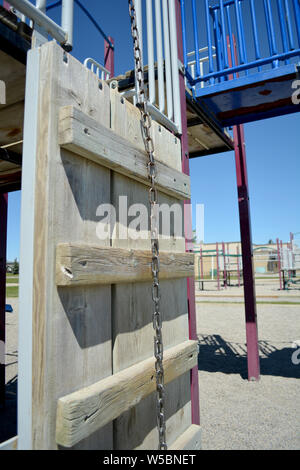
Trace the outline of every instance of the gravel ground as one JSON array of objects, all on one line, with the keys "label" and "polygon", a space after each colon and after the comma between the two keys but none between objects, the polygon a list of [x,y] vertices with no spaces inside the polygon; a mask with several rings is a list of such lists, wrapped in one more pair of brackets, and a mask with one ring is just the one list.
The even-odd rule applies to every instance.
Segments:
[{"label": "gravel ground", "polygon": [[299,306],[283,305],[257,305],[261,370],[261,378],[259,382],[248,382],[247,377],[244,312],[243,305],[211,303],[197,303],[197,322],[200,345],[199,366],[200,408],[201,412],[202,440],[203,449],[300,449],[300,422],[299,418],[300,402],[300,365],[293,365],[291,358],[294,351],[291,344],[300,338]]},{"label": "gravel ground", "polygon": [[[299,319],[300,309],[299,305],[258,305],[258,314],[261,364],[261,380],[257,383],[247,382],[244,311],[243,304],[197,303],[197,322],[200,345],[199,364],[200,402],[203,449],[300,449],[300,422],[299,418],[300,402],[300,365],[293,365],[291,361],[292,350],[292,342],[300,339],[300,324]],[[7,405],[5,410],[0,410],[0,423],[6,423],[4,427],[0,425],[0,442],[16,435],[16,393],[17,381],[18,299],[6,299],[15,308],[12,314],[7,313],[7,344],[6,357]]]}]

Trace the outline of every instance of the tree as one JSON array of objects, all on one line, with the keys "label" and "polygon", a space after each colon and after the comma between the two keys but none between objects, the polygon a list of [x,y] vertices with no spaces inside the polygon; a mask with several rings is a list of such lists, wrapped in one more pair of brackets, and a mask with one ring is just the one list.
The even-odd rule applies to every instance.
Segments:
[{"label": "tree", "polygon": [[19,264],[16,258],[14,261],[12,272],[14,275],[19,274]]}]

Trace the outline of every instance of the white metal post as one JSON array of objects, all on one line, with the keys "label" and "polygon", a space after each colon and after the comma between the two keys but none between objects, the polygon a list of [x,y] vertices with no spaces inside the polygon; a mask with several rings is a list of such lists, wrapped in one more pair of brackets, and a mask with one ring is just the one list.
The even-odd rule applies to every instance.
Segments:
[{"label": "white metal post", "polygon": [[148,70],[149,92],[149,101],[151,104],[155,104],[155,80],[154,61],[153,26],[152,0],[146,0],[147,22],[147,31],[148,65]]},{"label": "white metal post", "polygon": [[172,76],[173,95],[174,113],[174,122],[178,129],[180,135],[182,133],[181,118],[180,92],[179,81],[178,51],[177,40],[176,14],[175,5],[175,0],[169,0],[169,16],[170,32],[171,54]]},{"label": "white metal post", "polygon": [[166,85],[167,103],[167,114],[169,119],[173,120],[173,105],[172,82],[171,60],[170,45],[169,21],[168,12],[168,0],[162,0],[163,12],[163,18],[164,40],[165,64]]},{"label": "white metal post", "polygon": [[156,40],[157,58],[158,80],[159,107],[160,111],[164,114],[165,106],[164,80],[163,49],[162,32],[161,21],[161,5],[160,0],[155,0],[156,25]]},{"label": "white metal post", "polygon": [[74,5],[74,0],[62,0],[62,26],[63,30],[67,32],[67,41],[65,45],[64,44],[64,49],[68,51],[71,51],[73,47],[73,27]]}]

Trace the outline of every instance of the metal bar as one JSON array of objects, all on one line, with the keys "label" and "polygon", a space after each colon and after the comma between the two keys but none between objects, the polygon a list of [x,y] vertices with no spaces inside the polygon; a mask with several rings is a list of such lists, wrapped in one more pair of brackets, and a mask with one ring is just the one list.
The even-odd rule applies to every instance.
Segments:
[{"label": "metal bar", "polygon": [[248,182],[244,133],[243,125],[234,126],[235,157],[238,192],[238,199],[240,223],[243,270],[245,306],[246,326],[247,349],[248,371],[248,380],[259,380],[260,374],[257,321],[255,286],[254,279],[253,258],[251,228]]},{"label": "metal bar", "polygon": [[222,71],[222,73],[219,78],[222,82],[224,79],[224,75],[223,71],[224,67],[223,68],[222,53],[221,41],[220,32],[218,18],[218,12],[217,10],[213,10],[213,23],[215,38],[216,49],[217,57],[217,67],[220,72]]},{"label": "metal bar", "polygon": [[223,259],[224,266],[223,267],[223,273],[224,283],[224,287],[227,288],[227,275],[226,260],[226,256],[225,245],[223,241],[222,243]]},{"label": "metal bar", "polygon": [[275,60],[283,60],[300,55],[300,49],[299,49],[285,53],[278,54],[275,56],[269,57],[245,64],[239,65],[235,67],[231,67],[228,69],[215,72],[207,74],[202,78],[196,78],[192,83],[192,85],[200,81],[207,81],[212,78],[218,78],[223,75],[227,75],[245,70],[248,68],[253,68],[261,66],[272,62]]},{"label": "metal bar", "polygon": [[22,13],[27,17],[31,19],[41,27],[55,39],[61,44],[65,44],[67,40],[67,33],[63,29],[33,5],[27,0],[10,0],[11,5],[13,5],[16,9]]},{"label": "metal bar", "polygon": [[[231,23],[230,13],[230,9],[228,5],[224,8],[226,8],[227,19],[228,29],[227,43],[228,53],[228,57],[229,63],[233,64],[234,66],[237,65],[235,61],[234,50],[233,39],[233,35]],[[236,74],[232,75],[229,75],[229,80],[235,78],[236,78]]]},{"label": "metal bar", "polygon": [[160,0],[155,0],[156,36],[157,63],[158,75],[158,95],[159,108],[162,113],[164,113],[165,109],[164,76],[163,48],[162,29],[161,22],[162,24],[161,9],[161,4]]},{"label": "metal bar", "polygon": [[[109,43],[105,40],[104,43],[104,63],[105,69],[107,69],[110,77],[114,77],[114,48],[111,47]],[[113,38],[109,36],[110,43],[114,45],[114,40]]]},{"label": "metal bar", "polygon": [[219,260],[219,251],[218,244],[216,241],[216,253],[217,269],[217,287],[219,291],[220,289],[220,277]]},{"label": "metal bar", "polygon": [[[246,324],[247,354],[248,370],[248,380],[259,380],[260,374],[258,339],[256,304],[256,300],[253,263],[253,248],[251,228],[250,210],[246,153],[244,131],[243,125],[233,126],[236,173],[238,196],[239,215],[241,239],[244,288],[244,297]],[[235,38],[233,36],[234,46],[234,56],[237,61],[237,54]]]},{"label": "metal bar", "polygon": [[250,0],[250,5],[252,24],[253,32],[255,49],[256,59],[260,59],[261,58],[261,54],[259,42],[257,24],[256,17],[256,13],[255,9],[254,0]]},{"label": "metal bar", "polygon": [[[174,112],[173,107],[172,78],[171,60],[170,41],[169,20],[168,13],[168,0],[162,0],[163,14],[164,41],[165,65],[166,84],[167,104],[167,117],[172,121]],[[186,58],[186,55],[183,56]]]},{"label": "metal bar", "polygon": [[228,68],[228,56],[227,52],[226,35],[225,19],[224,14],[224,4],[223,0],[220,0],[220,12],[221,20],[222,40],[223,45],[224,63],[224,68]]},{"label": "metal bar", "polygon": [[[173,98],[174,114],[174,122],[178,129],[178,133],[181,134],[182,130],[182,109],[181,100],[183,99],[180,94],[181,94],[179,78],[178,53],[177,37],[178,31],[178,27],[181,32],[181,22],[177,24],[176,19],[179,15],[180,18],[180,11],[178,12],[176,18],[175,3],[175,1],[177,6],[178,0],[169,0],[169,17],[170,33],[171,55],[172,79]],[[181,54],[181,61],[183,64],[183,51]],[[182,37],[180,40],[182,45]]]},{"label": "metal bar", "polygon": [[290,9],[289,0],[285,0],[285,9],[286,19],[287,23],[289,40],[290,50],[294,50],[295,48],[294,37],[292,27],[291,16]]},{"label": "metal bar", "polygon": [[[240,25],[242,37],[242,43],[243,55],[246,63],[248,62],[247,55],[246,47],[245,36],[244,24],[242,14],[242,5],[240,0],[238,2],[238,10],[240,21]],[[247,76],[249,72],[247,68],[245,71]]]},{"label": "metal bar", "polygon": [[[189,54],[187,53],[186,38],[186,24],[185,5],[185,0],[181,0],[180,5],[181,5],[181,9],[182,27],[182,37],[183,49],[183,53],[184,65],[186,69],[188,65],[187,62],[187,58]],[[166,2],[163,0],[163,6],[168,2]]]},{"label": "metal bar", "polygon": [[[280,27],[282,39],[283,48],[284,52],[287,52],[288,50],[288,40],[286,26],[284,10],[282,2],[282,0],[277,0],[278,12],[279,15]],[[284,62],[287,64],[288,63],[288,59]]]},{"label": "metal bar", "polygon": [[149,94],[149,102],[154,105],[156,98],[155,82],[154,59],[154,54],[153,31],[153,19],[152,4],[152,0],[146,0],[147,24],[147,37],[148,59],[148,72]]},{"label": "metal bar", "polygon": [[6,332],[6,315],[5,311],[6,297],[6,260],[7,238],[7,222],[8,200],[8,195],[1,193],[0,196],[0,221],[1,225],[0,230],[0,405],[5,406],[5,354]]},{"label": "metal bar", "polygon": [[143,30],[142,11],[142,4],[141,0],[136,0],[136,4],[135,7],[136,11],[136,15],[137,25],[139,33],[139,42],[141,53],[141,58],[142,68],[143,66]]},{"label": "metal bar", "polygon": [[296,26],[298,40],[298,44],[300,47],[300,9],[299,0],[293,0],[294,13]]},{"label": "metal bar", "polygon": [[176,124],[171,120],[164,114],[154,105],[152,103],[148,102],[147,104],[150,115],[158,122],[166,127],[172,132],[176,134],[180,134],[181,132]]},{"label": "metal bar", "polygon": [[61,5],[62,1],[63,0],[59,0],[47,6],[46,7],[46,11],[49,11],[54,8]]},{"label": "metal bar", "polygon": [[235,9],[237,28],[238,42],[239,48],[240,64],[245,64],[246,60],[245,61],[244,50],[242,46],[243,42],[242,33],[241,22],[239,10],[239,4],[238,0],[234,0]]},{"label": "metal bar", "polygon": [[[274,56],[274,47],[272,35],[272,28],[270,14],[269,4],[268,0],[264,0],[264,6],[265,16],[267,31],[268,40],[270,53],[271,56]],[[273,68],[276,68],[278,63],[278,61],[276,61],[272,60],[272,64]],[[273,33],[274,35],[274,30]]]},{"label": "metal bar", "polygon": [[67,33],[68,34],[68,38],[67,42],[64,46],[64,50],[71,51],[73,47],[73,34],[74,12],[74,0],[62,0],[62,18],[61,16],[62,27]]},{"label": "metal bar", "polygon": [[46,1],[48,0],[36,0],[36,7],[41,10],[45,15],[46,12]]},{"label": "metal bar", "polygon": [[192,0],[192,12],[193,26],[194,40],[195,48],[196,68],[196,74],[198,78],[200,74],[199,61],[199,50],[198,33],[197,20],[197,16],[196,5],[195,0]]},{"label": "metal bar", "polygon": [[237,264],[238,280],[238,287],[240,287],[240,260],[239,256],[240,256],[239,250],[239,246],[236,247],[237,254],[238,258],[237,256]]},{"label": "metal bar", "polygon": [[[182,130],[181,142],[182,156],[182,171],[189,176],[188,136],[187,133],[187,122],[186,105],[185,84],[184,77],[182,74],[178,74],[178,83],[180,86],[180,103],[181,111],[180,115]],[[194,278],[187,278],[188,309],[189,319],[189,335],[190,339],[197,339],[196,311],[195,296],[195,287]],[[192,424],[200,425],[199,391],[198,372],[198,368],[197,366],[192,369],[190,374],[191,382],[191,404]],[[176,39],[175,43],[178,47],[177,56],[183,62],[183,51],[182,44],[181,23],[180,0],[176,0],[176,16],[175,18],[177,26]],[[184,220],[186,239],[186,250],[192,251],[194,247],[189,247],[188,241],[192,239],[192,219],[191,208],[187,201],[184,202],[185,206],[189,209],[185,211],[185,216]]]}]

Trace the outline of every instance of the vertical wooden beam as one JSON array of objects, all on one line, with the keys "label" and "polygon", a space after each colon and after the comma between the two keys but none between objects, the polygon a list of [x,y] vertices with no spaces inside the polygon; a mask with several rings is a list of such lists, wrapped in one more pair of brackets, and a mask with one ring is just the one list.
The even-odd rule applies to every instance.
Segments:
[{"label": "vertical wooden beam", "polygon": [[[110,74],[111,74],[111,78],[114,77],[115,72],[114,71],[114,48],[112,48],[110,44],[105,40],[104,43],[104,65],[107,70],[109,70]],[[114,41],[112,37],[108,36],[109,39],[114,46]]]},{"label": "vertical wooden beam", "polygon": [[5,325],[5,315],[6,293],[6,260],[7,238],[7,218],[8,194],[0,194],[0,405],[5,405],[5,342],[6,338]]},{"label": "vertical wooden beam", "polygon": [[[182,134],[181,138],[182,154],[182,172],[188,175],[190,174],[189,165],[188,143],[187,126],[186,101],[185,90],[185,84],[184,75],[181,73],[179,74],[180,86],[181,115],[182,125]],[[194,278],[188,278],[187,281],[188,305],[189,321],[189,335],[190,339],[197,340],[196,315],[195,292],[195,287]],[[192,424],[200,424],[199,390],[198,375],[198,367],[196,366],[191,371],[191,392],[192,414]],[[182,31],[181,15],[180,0],[176,0],[177,41],[178,45],[178,59],[184,64],[183,50]],[[185,212],[185,221],[186,251],[192,251],[189,245],[192,239],[192,219],[191,208],[189,207]],[[190,204],[190,201],[185,201],[185,207]]]}]

